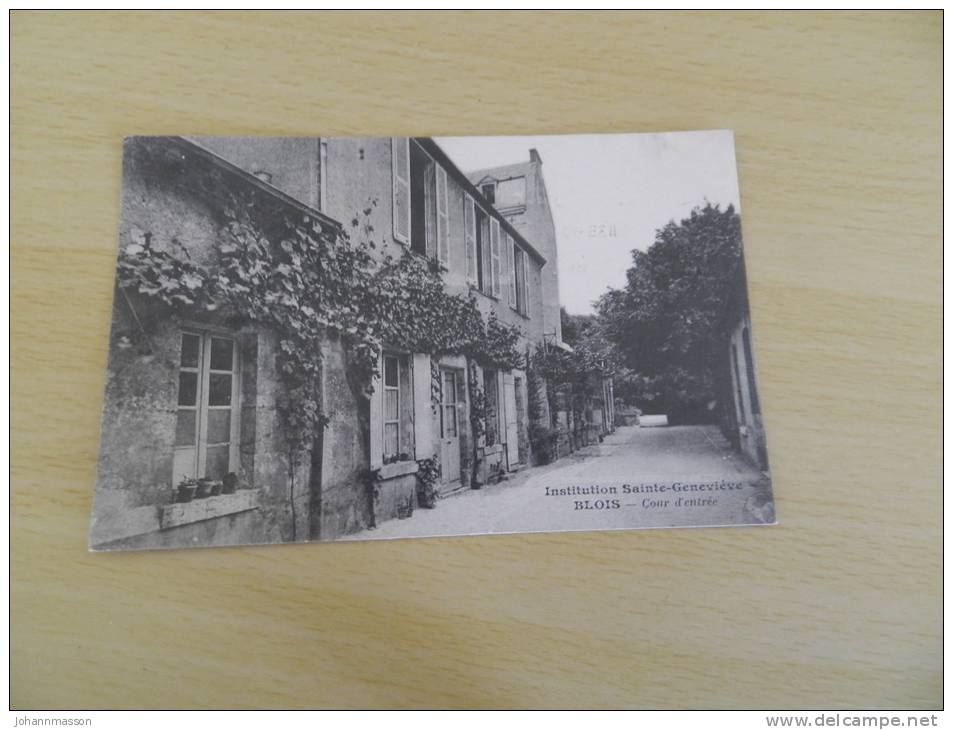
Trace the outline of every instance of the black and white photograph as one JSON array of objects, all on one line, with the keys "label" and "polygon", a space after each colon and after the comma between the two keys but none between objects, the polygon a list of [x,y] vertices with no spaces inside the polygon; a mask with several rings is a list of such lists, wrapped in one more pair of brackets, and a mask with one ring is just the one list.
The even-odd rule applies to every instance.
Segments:
[{"label": "black and white photograph", "polygon": [[775,524],[776,520],[743,255],[741,207],[732,132],[717,131],[513,137],[128,137],[123,144],[121,217],[98,466],[90,539],[94,551],[538,532]]}]

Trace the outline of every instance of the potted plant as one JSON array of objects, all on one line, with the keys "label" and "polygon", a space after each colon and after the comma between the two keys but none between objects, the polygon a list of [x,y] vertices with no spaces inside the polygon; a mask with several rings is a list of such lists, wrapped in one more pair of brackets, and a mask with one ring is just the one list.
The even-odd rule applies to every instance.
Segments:
[{"label": "potted plant", "polygon": [[215,480],[211,482],[210,492],[209,496],[217,496],[222,493],[223,485],[223,481]]},{"label": "potted plant", "polygon": [[184,477],[177,486],[175,498],[175,503],[186,503],[191,502],[195,494],[197,487],[197,483],[195,479],[188,477]]},{"label": "potted plant", "polygon": [[538,462],[541,465],[550,463],[557,458],[557,451],[559,435],[558,430],[550,428],[542,424],[534,423],[529,426],[529,440],[537,456]]},{"label": "potted plant", "polygon": [[223,476],[221,494],[234,494],[238,487],[238,478],[236,474],[232,472],[230,472]]},{"label": "potted plant", "polygon": [[203,499],[209,497],[211,494],[213,480],[207,477],[204,477],[197,480],[197,487],[195,495],[195,499]]},{"label": "potted plant", "polygon": [[401,520],[411,518],[414,510],[413,499],[413,495],[409,495],[406,500],[401,500],[397,507],[397,518]]},{"label": "potted plant", "polygon": [[430,509],[435,508],[438,495],[437,485],[441,471],[438,457],[434,456],[430,458],[418,460],[417,483],[417,496],[419,506]]}]

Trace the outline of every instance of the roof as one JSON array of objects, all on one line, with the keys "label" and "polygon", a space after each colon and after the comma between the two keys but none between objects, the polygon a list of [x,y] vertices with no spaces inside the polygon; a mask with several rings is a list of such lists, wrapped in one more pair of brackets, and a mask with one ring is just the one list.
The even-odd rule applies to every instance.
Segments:
[{"label": "roof", "polygon": [[249,185],[289,206],[294,208],[333,228],[342,229],[342,224],[324,213],[300,201],[234,164],[191,139],[179,136],[170,136],[166,137],[152,137],[151,139],[174,145],[204,160],[208,163],[242,180]]},{"label": "roof", "polygon": [[438,160],[447,173],[457,181],[471,197],[482,204],[482,208],[500,222],[502,228],[508,232],[520,245],[525,250],[543,266],[547,261],[539,252],[482,194],[479,190],[471,181],[467,174],[460,170],[432,138],[426,137],[416,137],[415,140],[429,153]]},{"label": "roof", "polygon": [[504,180],[516,177],[525,176],[531,171],[534,164],[531,160],[501,166],[470,171],[466,173],[468,178],[474,185],[478,185],[482,181],[487,178],[491,178],[495,180]]}]

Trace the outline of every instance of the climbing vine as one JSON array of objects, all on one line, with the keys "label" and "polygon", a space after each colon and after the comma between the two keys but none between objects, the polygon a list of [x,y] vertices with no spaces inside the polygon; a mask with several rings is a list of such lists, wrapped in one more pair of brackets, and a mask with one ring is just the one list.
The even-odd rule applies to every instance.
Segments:
[{"label": "climbing vine", "polygon": [[[119,286],[189,314],[219,310],[227,317],[270,326],[279,335],[276,366],[286,388],[277,405],[292,452],[308,449],[329,420],[320,405],[321,343],[327,337],[340,339],[348,356],[349,377],[369,396],[383,346],[393,344],[405,350],[433,355],[461,354],[490,367],[519,368],[523,358],[516,348],[520,329],[500,322],[492,314],[485,323],[474,298],[447,292],[439,263],[405,251],[401,257],[375,256],[369,217],[376,203],[372,201],[351,223],[353,235],[313,215],[270,215],[265,222],[240,211],[253,210],[253,206],[236,204],[225,208],[221,243],[211,264],[194,263],[184,246],[173,239],[160,246],[149,233],[139,235],[120,250]],[[432,379],[432,400],[439,403],[439,371]]]},{"label": "climbing vine", "polygon": [[477,360],[481,360],[491,366],[506,370],[519,369],[526,366],[526,356],[518,350],[518,342],[520,334],[519,329],[499,321],[495,313],[491,311],[487,322],[485,339],[480,343],[481,347],[479,351],[472,353]]},{"label": "climbing vine", "polygon": [[468,375],[469,417],[471,426],[472,436],[475,444],[486,432],[486,420],[488,413],[487,400],[484,389],[479,386],[477,368],[471,361]]},{"label": "climbing vine", "polygon": [[439,497],[439,482],[441,474],[441,466],[438,456],[418,460],[417,483],[417,492],[418,502],[421,507],[432,509],[436,506],[436,502]]}]

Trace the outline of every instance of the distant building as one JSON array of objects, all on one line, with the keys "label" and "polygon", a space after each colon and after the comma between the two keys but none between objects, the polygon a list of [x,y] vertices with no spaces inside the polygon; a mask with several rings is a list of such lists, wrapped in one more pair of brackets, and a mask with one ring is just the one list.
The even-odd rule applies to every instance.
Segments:
[{"label": "distant building", "polygon": [[562,343],[556,233],[542,169],[543,162],[536,149],[530,149],[528,161],[498,167],[467,171],[469,179],[509,222],[528,240],[532,242],[548,263],[543,271],[542,291],[543,295],[543,330],[546,337],[557,345]]}]

